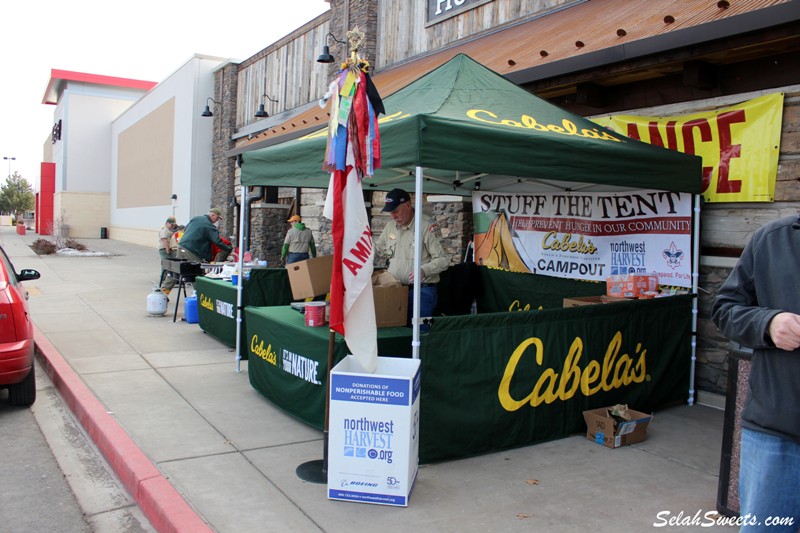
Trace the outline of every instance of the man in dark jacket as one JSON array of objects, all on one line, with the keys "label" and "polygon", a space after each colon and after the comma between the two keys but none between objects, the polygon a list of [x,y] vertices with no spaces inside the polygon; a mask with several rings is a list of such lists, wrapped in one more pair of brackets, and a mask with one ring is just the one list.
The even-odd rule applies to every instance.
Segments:
[{"label": "man in dark jacket", "polygon": [[229,254],[232,249],[230,245],[225,243],[220,237],[216,224],[222,217],[220,209],[212,207],[207,214],[194,217],[189,221],[181,238],[178,256],[196,262],[210,262],[213,258],[211,244],[215,245],[223,252]]},{"label": "man in dark jacket", "polygon": [[[771,222],[756,231],[730,275],[720,290],[712,311],[712,319],[728,338],[753,349],[747,400],[742,415],[739,492],[741,517],[745,523],[740,531],[797,531],[800,524],[800,220],[795,216]],[[765,527],[769,517],[793,520],[791,525]]]},{"label": "man in dark jacket", "polygon": [[[220,238],[216,222],[222,219],[221,211],[217,208],[211,208],[207,214],[194,217],[188,222],[179,242],[179,248],[175,257],[197,262],[208,262],[213,259],[211,245],[212,243],[218,247],[226,257],[233,249]],[[171,277],[166,277],[161,287],[162,293],[169,294],[177,281]]]}]

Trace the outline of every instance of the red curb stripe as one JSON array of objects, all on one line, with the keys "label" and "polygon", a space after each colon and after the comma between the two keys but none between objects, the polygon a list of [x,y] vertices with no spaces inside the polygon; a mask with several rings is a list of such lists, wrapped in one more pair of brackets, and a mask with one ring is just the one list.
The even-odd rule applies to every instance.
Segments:
[{"label": "red curb stripe", "polygon": [[210,528],[166,479],[110,414],[38,328],[34,326],[34,339],[40,362],[68,406],[81,423],[93,441],[156,530],[162,533],[187,532],[212,532]]},{"label": "red curb stripe", "polygon": [[180,496],[174,498],[177,494],[174,487],[162,476],[149,479],[141,484],[139,492],[140,496],[138,503],[142,509],[148,508],[147,517],[160,533],[194,533],[213,532],[208,526]]}]

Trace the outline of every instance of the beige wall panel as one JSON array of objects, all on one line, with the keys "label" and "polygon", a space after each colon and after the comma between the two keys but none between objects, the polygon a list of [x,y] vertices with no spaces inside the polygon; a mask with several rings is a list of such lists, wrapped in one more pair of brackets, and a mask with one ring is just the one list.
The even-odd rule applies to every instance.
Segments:
[{"label": "beige wall panel", "polygon": [[[126,242],[152,248],[156,250],[158,242],[158,230],[131,228],[116,226],[112,226],[109,230],[109,238],[114,240]],[[156,270],[159,259],[156,251],[154,251],[153,257]]]},{"label": "beige wall panel", "polygon": [[175,106],[175,99],[171,98],[161,106],[121,133],[118,140],[118,159],[117,208],[130,208],[163,205],[165,198],[170,198],[173,187],[173,177]]},{"label": "beige wall panel", "polygon": [[76,193],[62,192],[56,194],[54,198],[54,224],[69,226],[68,237],[77,239],[88,238],[101,238],[101,227],[108,227],[110,207],[110,193],[90,193],[82,192]]}]

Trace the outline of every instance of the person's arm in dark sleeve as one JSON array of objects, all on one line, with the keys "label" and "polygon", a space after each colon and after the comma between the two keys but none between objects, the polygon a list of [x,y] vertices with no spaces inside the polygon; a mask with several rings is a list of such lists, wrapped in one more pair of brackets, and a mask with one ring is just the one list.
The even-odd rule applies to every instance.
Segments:
[{"label": "person's arm in dark sleeve", "polygon": [[751,348],[769,348],[773,346],[768,336],[768,330],[771,320],[781,311],[758,306],[754,280],[757,275],[755,261],[758,245],[754,238],[744,249],[741,257],[720,289],[712,309],[712,319],[725,337]]}]

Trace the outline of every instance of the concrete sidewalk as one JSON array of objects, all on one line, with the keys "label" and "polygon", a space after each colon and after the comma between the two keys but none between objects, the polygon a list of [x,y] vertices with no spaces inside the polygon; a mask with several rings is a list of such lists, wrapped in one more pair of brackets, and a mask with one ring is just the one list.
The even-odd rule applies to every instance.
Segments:
[{"label": "concrete sidewalk", "polygon": [[[17,268],[36,268],[42,279],[27,283],[41,359],[65,399],[119,475],[152,524],[160,531],[216,531],[222,533],[278,531],[441,531],[446,532],[620,530],[642,531],[675,519],[715,512],[722,436],[723,411],[703,406],[682,406],[656,413],[644,443],[613,450],[594,444],[581,435],[509,451],[421,467],[408,509],[331,501],[326,499],[326,486],[301,481],[294,472],[298,465],[322,457],[322,434],[277,409],[249,385],[246,360],[237,374],[233,350],[204,334],[197,325],[173,320],[173,302],[163,318],[146,314],[146,298],[160,273],[157,250],[110,240],[81,239],[90,249],[114,254],[106,257],[36,256],[28,246],[38,235],[16,235],[14,228],[0,227],[0,241]],[[670,530],[732,530],[725,526],[686,526]]]}]

